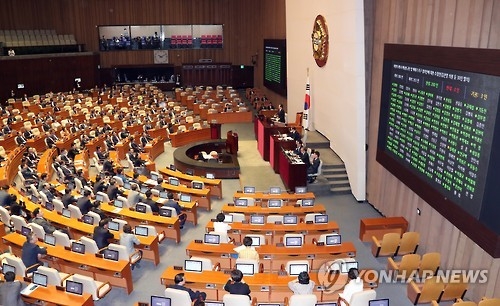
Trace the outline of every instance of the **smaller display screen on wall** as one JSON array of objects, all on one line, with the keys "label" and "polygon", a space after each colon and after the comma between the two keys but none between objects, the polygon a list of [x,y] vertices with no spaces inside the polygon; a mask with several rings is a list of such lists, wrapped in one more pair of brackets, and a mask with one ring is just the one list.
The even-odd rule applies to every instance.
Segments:
[{"label": "smaller display screen on wall", "polygon": [[286,40],[282,39],[264,39],[264,70],[263,68],[264,75],[264,86],[277,93],[285,97],[287,94],[287,74],[286,63],[287,65],[286,56]]}]

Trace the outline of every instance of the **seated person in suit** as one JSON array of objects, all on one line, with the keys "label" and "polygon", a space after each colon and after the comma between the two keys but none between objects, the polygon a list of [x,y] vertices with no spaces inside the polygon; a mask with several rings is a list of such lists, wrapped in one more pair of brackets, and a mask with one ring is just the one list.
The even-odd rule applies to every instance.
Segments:
[{"label": "seated person in suit", "polygon": [[45,233],[52,234],[56,229],[49,221],[43,218],[43,210],[37,207],[33,212],[33,217],[31,221],[33,223],[35,223],[43,227]]},{"label": "seated person in suit", "polygon": [[296,141],[301,140],[301,136],[300,134],[295,127],[291,127],[290,130],[290,135],[288,135]]},{"label": "seated person in suit", "polygon": [[251,291],[247,283],[242,282],[243,277],[243,273],[239,270],[235,269],[231,271],[231,276],[230,278],[224,286],[224,290],[225,290],[231,294],[248,295],[249,298],[251,298],[250,295]]},{"label": "seated person in suit", "polygon": [[175,209],[177,214],[179,217],[180,224],[180,228],[182,229],[186,221],[186,218],[184,214],[182,215],[181,216],[182,210],[182,208],[177,201],[174,200],[174,196],[172,192],[168,192],[167,195],[168,201],[163,204],[163,206],[171,207]]},{"label": "seated person in suit", "polygon": [[299,155],[301,159],[304,163],[306,166],[306,170],[311,164],[311,163],[309,155],[305,146],[303,146],[300,148],[300,152]]},{"label": "seated person in suit", "polygon": [[[311,157],[312,159],[311,164],[307,169],[307,174],[314,174],[318,173],[318,171],[320,164],[320,158],[319,160],[320,153],[316,150],[312,152]],[[315,178],[313,177],[311,178],[309,178],[308,182],[310,183],[314,182]]]},{"label": "seated person in suit", "polygon": [[15,280],[16,276],[14,272],[9,271],[4,274],[5,282],[0,285],[0,297],[1,295],[0,303],[1,305],[22,306],[26,305],[21,297],[21,292],[26,286],[26,284],[17,280]]},{"label": "seated person in suit", "polygon": [[27,141],[23,134],[18,132],[14,132],[16,133],[15,141],[18,146],[23,146],[25,145]]},{"label": "seated person in suit", "polygon": [[43,262],[40,261],[43,255],[47,254],[47,249],[40,247],[36,244],[38,239],[35,233],[31,232],[27,237],[27,241],[23,244],[22,249],[22,255],[21,257],[24,265],[28,268],[26,272],[29,273],[35,271],[37,268],[36,264],[43,265]]},{"label": "seated person in suit", "polygon": [[71,204],[75,205],[77,202],[76,198],[71,194],[71,189],[67,187],[65,189],[64,195],[62,195],[61,200],[65,208],[68,208],[69,204]]},{"label": "seated person in suit", "polygon": [[76,206],[78,206],[80,210],[83,215],[87,214],[93,207],[93,205],[90,199],[91,195],[91,193],[89,190],[85,190],[82,197],[80,197],[77,201]]},{"label": "seated person in suit", "polygon": [[174,289],[185,291],[187,291],[192,301],[204,301],[206,298],[206,292],[194,291],[192,289],[185,287],[186,279],[185,281],[184,273],[178,273],[174,278],[174,285],[170,285],[167,287]]},{"label": "seated person in suit", "polygon": [[152,198],[153,192],[152,194],[151,190],[147,190],[145,193],[146,197],[145,201],[143,203],[150,206],[153,213],[157,213],[159,212],[159,208],[155,201]]},{"label": "seated person in suit", "polygon": [[98,226],[95,227],[93,233],[93,239],[96,243],[99,249],[105,248],[110,244],[109,240],[114,238],[114,236],[108,229],[109,219],[105,218],[100,221]]},{"label": "seated person in suit", "polygon": [[119,196],[123,196],[124,194],[118,187],[116,184],[116,183],[115,179],[110,179],[109,182],[109,184],[106,192],[110,201],[116,200],[115,199]]}]

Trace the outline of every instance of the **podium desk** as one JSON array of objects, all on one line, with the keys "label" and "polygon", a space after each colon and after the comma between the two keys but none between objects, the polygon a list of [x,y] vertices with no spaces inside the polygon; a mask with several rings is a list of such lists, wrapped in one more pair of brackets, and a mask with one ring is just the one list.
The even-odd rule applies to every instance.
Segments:
[{"label": "podium desk", "polygon": [[208,113],[207,116],[207,121],[211,123],[215,122],[224,124],[225,123],[238,123],[245,122],[249,123],[252,122],[253,117],[253,113],[251,111],[247,111],[239,112],[241,111],[236,111],[234,112],[226,112]]},{"label": "podium desk", "polygon": [[[102,282],[108,282],[113,286],[124,288],[129,295],[133,288],[133,284],[130,263],[124,260],[117,261],[113,261],[97,257],[93,254],[88,253],[84,254],[80,254],[67,250],[63,247],[58,245],[52,246],[39,241],[37,244],[42,247],[46,247],[47,251],[47,255],[41,259],[44,261],[49,262],[49,266],[53,267],[62,272],[69,273],[86,275]],[[22,245],[26,242],[26,238],[20,234],[16,233],[10,233],[3,237],[4,243],[12,247],[14,254],[21,256]]]},{"label": "podium desk", "polygon": [[408,221],[403,217],[384,217],[382,218],[366,218],[360,220],[360,230],[359,237],[361,241],[372,241],[372,236],[374,236],[381,241],[383,237],[386,233],[398,233],[401,235],[407,231],[408,225]]},{"label": "podium desk", "polygon": [[[318,239],[322,233],[323,234],[335,232],[339,233],[339,227],[337,223],[333,221],[323,224],[315,224],[299,223],[295,225],[291,225],[268,223],[260,225],[248,224],[250,223],[235,222],[231,223],[231,229],[228,233],[229,237],[235,239],[236,242],[242,242],[243,238],[248,234],[261,234],[267,236],[269,240],[268,243],[275,244],[282,241],[283,236],[288,233],[302,233],[305,237],[305,243],[312,243],[313,238]],[[206,231],[209,232],[214,230],[212,221],[209,221],[206,227]]]},{"label": "podium desk", "polygon": [[164,143],[162,139],[163,138],[154,138],[150,143],[146,144],[144,148],[145,152],[149,154],[149,157],[153,160],[157,158],[158,156],[164,152]]},{"label": "podium desk", "polygon": [[275,123],[267,118],[260,118],[256,120],[256,128],[257,142],[258,150],[261,155],[265,161],[269,161],[270,157],[270,146],[269,139],[270,135],[279,132],[284,134],[288,132],[289,128],[285,124],[281,123]]},{"label": "podium desk", "polygon": [[248,217],[253,214],[264,215],[277,215],[275,214],[284,215],[289,214],[296,215],[300,218],[304,218],[306,214],[313,213],[318,213],[325,214],[326,210],[323,204],[316,204],[313,206],[308,206],[304,207],[300,206],[292,206],[288,205],[277,208],[272,208],[260,206],[236,206],[232,204],[226,204],[222,206],[221,211],[226,214],[233,213],[241,213]]},{"label": "podium desk", "polygon": [[[195,272],[189,272],[182,270],[176,270],[173,266],[169,266],[161,275],[161,284],[168,285],[174,284],[174,277],[179,273],[183,273],[190,289],[204,291],[207,293],[207,300],[222,300],[223,296],[227,293],[223,288],[230,276],[230,275],[220,271],[203,271],[199,273]],[[256,298],[258,302],[283,302],[285,297],[289,297],[293,294],[288,287],[288,282],[298,279],[296,276],[281,276],[276,273],[258,273],[252,276],[245,275],[243,279],[249,286],[251,290],[251,296]],[[318,286],[327,285],[331,283],[325,283],[325,276],[311,271],[310,278],[317,285],[313,292],[318,298],[318,302],[336,301],[339,294],[330,294],[323,292],[324,288],[318,288]],[[361,270],[360,275],[364,281],[364,289],[372,289],[378,287],[378,279],[375,278],[375,274],[367,275],[372,271],[366,270]],[[347,274],[335,274],[335,281],[330,288],[332,291],[339,290],[348,282]],[[368,278],[371,282],[367,282]]]},{"label": "podium desk", "polygon": [[125,220],[133,227],[143,224],[151,225],[155,227],[158,233],[163,232],[166,238],[174,239],[176,243],[180,243],[180,223],[178,218],[165,217],[157,215],[145,213],[141,213],[136,211],[131,210],[128,208],[117,208],[107,203],[102,203],[100,208],[108,215],[120,218]]},{"label": "podium desk", "polygon": [[307,169],[306,165],[300,158],[296,157],[289,156],[288,153],[283,150],[280,150],[279,155],[279,170],[280,176],[285,186],[290,190],[294,190],[298,186],[307,186]]},{"label": "podium desk", "polygon": [[88,293],[83,293],[81,296],[79,295],[68,293],[62,290],[57,290],[55,286],[51,285],[46,286],[48,287],[39,286],[33,291],[28,294],[22,294],[24,300],[33,302],[38,300],[57,305],[85,306],[93,306],[94,302],[92,296]]},{"label": "podium desk", "polygon": [[[210,189],[206,188],[202,189],[196,189],[181,185],[177,186],[173,185],[163,182],[162,187],[174,193],[180,193],[187,194],[191,196],[191,200],[198,202],[198,206],[206,209],[209,211],[211,210]],[[144,175],[140,175],[138,179],[142,183],[146,182],[148,178]],[[131,174],[131,172],[126,173],[129,177]]]},{"label": "podium desk", "polygon": [[[317,271],[325,262],[341,258],[356,257],[356,248],[352,242],[344,242],[340,245],[330,246],[318,246],[315,244],[306,244],[301,247],[283,247],[270,244],[266,244],[255,248],[258,253],[265,272],[276,272],[280,270],[281,266],[292,260],[308,260],[311,271]],[[221,269],[230,270],[235,266],[237,255],[234,244],[222,243],[218,245],[199,243],[192,240],[186,248],[186,253],[189,257],[196,256],[210,258],[213,264],[220,263]]]},{"label": "podium desk", "polygon": [[233,197],[235,200],[242,197],[253,198],[258,202],[266,202],[270,199],[282,199],[288,205],[296,205],[297,200],[310,199],[315,199],[315,196],[313,192],[299,193],[300,194],[294,193],[283,192],[279,194],[271,194],[268,192],[244,193],[242,192],[236,192]]},{"label": "podium desk", "polygon": [[296,147],[296,143],[294,139],[290,137],[285,136],[283,135],[271,135],[269,139],[270,143],[270,159],[269,161],[275,173],[280,173],[280,159],[279,157],[282,151],[282,149],[287,150],[294,150]]},{"label": "podium desk", "polygon": [[190,185],[194,180],[203,182],[206,188],[210,189],[210,194],[213,196],[217,196],[220,200],[222,197],[222,179],[210,179],[203,177],[195,175],[191,175],[184,173],[180,171],[174,171],[168,168],[159,169],[160,174],[169,177],[178,177],[182,184]]}]

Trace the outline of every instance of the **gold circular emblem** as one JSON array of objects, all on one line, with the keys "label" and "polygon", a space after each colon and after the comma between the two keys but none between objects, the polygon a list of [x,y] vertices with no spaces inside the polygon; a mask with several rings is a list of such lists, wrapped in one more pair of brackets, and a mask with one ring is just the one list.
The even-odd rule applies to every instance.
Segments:
[{"label": "gold circular emblem", "polygon": [[311,36],[313,56],[316,62],[319,67],[323,67],[326,63],[328,58],[329,44],[329,40],[328,29],[325,18],[321,15],[318,15],[314,22],[313,31]]}]

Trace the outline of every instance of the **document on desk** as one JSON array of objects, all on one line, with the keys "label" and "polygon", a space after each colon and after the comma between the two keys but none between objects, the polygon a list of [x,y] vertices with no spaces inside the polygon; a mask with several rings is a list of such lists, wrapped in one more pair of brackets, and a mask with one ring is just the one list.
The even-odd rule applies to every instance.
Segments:
[{"label": "document on desk", "polygon": [[121,212],[122,210],[122,208],[117,207],[115,208],[114,208],[112,212],[117,214]]},{"label": "document on desk", "polygon": [[29,285],[22,290],[21,293],[23,295],[27,295],[29,296],[32,292],[38,288],[38,285],[34,284],[31,284]]}]

